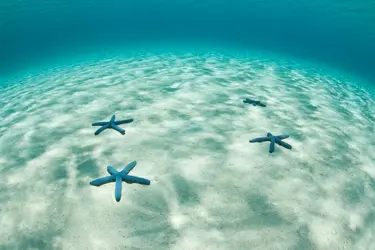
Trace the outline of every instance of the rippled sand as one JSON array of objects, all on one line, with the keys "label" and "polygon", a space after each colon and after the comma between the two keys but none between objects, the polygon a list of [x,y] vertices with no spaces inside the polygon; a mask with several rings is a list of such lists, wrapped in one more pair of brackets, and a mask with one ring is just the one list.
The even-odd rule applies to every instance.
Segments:
[{"label": "rippled sand", "polygon": [[[374,100],[364,89],[344,80],[292,65],[278,64],[257,58],[242,59],[227,57],[219,54],[181,55],[160,54],[126,58],[116,58],[53,70],[37,76],[25,77],[22,81],[0,89],[0,119],[0,249],[62,249],[66,250],[79,249],[198,249],[249,249],[254,250],[283,249],[328,249],[375,249],[375,157]],[[118,169],[136,159],[138,163],[132,174],[151,179],[151,186],[131,185],[123,184],[123,199],[118,204],[114,198],[114,183],[98,188],[87,184],[93,179],[106,175],[106,166],[110,165]],[[269,143],[250,144],[248,140],[268,133],[288,133],[291,137],[285,140],[294,147],[290,151],[277,146],[274,154],[268,154]],[[94,136],[95,127],[91,127],[91,122],[109,120],[113,113],[120,119],[134,118],[134,122],[122,126],[127,131],[125,136],[108,129],[98,136]],[[255,107],[242,103],[244,97],[252,97],[266,102],[267,108]]]}]

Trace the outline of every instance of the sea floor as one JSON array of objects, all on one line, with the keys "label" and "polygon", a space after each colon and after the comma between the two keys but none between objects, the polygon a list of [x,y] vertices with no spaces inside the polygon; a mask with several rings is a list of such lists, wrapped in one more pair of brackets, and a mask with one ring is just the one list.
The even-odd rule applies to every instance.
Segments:
[{"label": "sea floor", "polygon": [[[259,57],[233,58],[216,53],[203,53],[169,54],[157,53],[124,58],[110,58],[67,67],[58,68],[36,75],[31,75],[0,89],[0,226],[0,249],[94,250],[99,249],[198,249],[304,250],[315,249],[375,249],[375,142],[374,137],[375,101],[363,86],[357,85],[343,77],[318,73],[312,68],[304,68],[300,65],[273,62]],[[151,186],[123,184],[122,201],[117,203],[114,198],[114,183],[99,187],[88,185],[91,180],[107,175],[106,168],[109,164],[119,170],[135,159],[138,163],[132,174],[150,179]],[[292,151],[277,146],[273,154],[268,153],[269,143],[250,144],[249,140],[267,133],[291,135],[286,141],[293,146]],[[134,118],[134,122],[122,126],[126,131],[125,135],[109,129],[94,137],[95,127],[91,127],[91,122],[109,120],[114,113],[118,119]],[[255,107],[241,102],[247,97],[263,101],[268,107]]]}]

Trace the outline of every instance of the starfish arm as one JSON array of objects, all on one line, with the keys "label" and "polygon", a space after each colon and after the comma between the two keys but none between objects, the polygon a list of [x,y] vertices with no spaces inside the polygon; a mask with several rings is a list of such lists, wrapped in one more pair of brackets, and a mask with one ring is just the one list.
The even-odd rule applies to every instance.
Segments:
[{"label": "starfish arm", "polygon": [[283,147],[288,149],[292,149],[292,146],[289,144],[285,142],[278,140],[274,141],[279,145]]},{"label": "starfish arm", "polygon": [[269,141],[271,139],[267,137],[261,137],[259,138],[255,138],[249,141],[250,143],[259,142]]},{"label": "starfish arm", "polygon": [[105,125],[98,129],[95,133],[95,135],[98,135],[110,126],[109,125],[108,123],[107,125]]},{"label": "starfish arm", "polygon": [[114,123],[112,123],[111,126],[113,129],[119,132],[124,135],[125,134],[125,130],[118,126]]},{"label": "starfish arm", "polygon": [[115,121],[115,115],[113,115],[110,120],[109,123],[111,123]]},{"label": "starfish arm", "polygon": [[265,107],[266,107],[266,104],[263,103],[259,103],[260,106]]},{"label": "starfish arm", "polygon": [[113,182],[116,180],[116,177],[111,175],[112,176],[108,176],[96,179],[90,182],[91,185],[96,186],[100,186],[108,183]]},{"label": "starfish arm", "polygon": [[243,101],[244,103],[253,104],[254,102],[254,101],[248,98],[247,98]]},{"label": "starfish arm", "polygon": [[119,172],[117,170],[110,166],[107,167],[107,172],[111,175],[115,175]]},{"label": "starfish arm", "polygon": [[282,140],[290,137],[289,136],[289,135],[284,134],[282,135],[276,136],[276,140]]},{"label": "starfish arm", "polygon": [[115,124],[118,125],[129,123],[133,122],[135,120],[133,119],[125,119],[127,120],[123,120],[115,121]]},{"label": "starfish arm", "polygon": [[267,137],[271,138],[273,136],[269,131],[267,134]]},{"label": "starfish arm", "polygon": [[121,175],[116,175],[116,179],[115,192],[115,198],[118,203],[121,199],[122,185],[122,179]]},{"label": "starfish arm", "polygon": [[127,175],[136,165],[137,163],[138,162],[134,161],[130,163],[126,166],[124,168],[121,172]]},{"label": "starfish arm", "polygon": [[123,180],[127,183],[129,184],[136,183],[143,185],[150,185],[150,180],[143,178],[135,176],[127,175],[123,177]]},{"label": "starfish arm", "polygon": [[93,125],[91,126],[103,126],[107,124],[109,122],[96,122],[91,124]]},{"label": "starfish arm", "polygon": [[272,137],[271,140],[269,151],[271,153],[273,153],[275,149],[275,137]]}]

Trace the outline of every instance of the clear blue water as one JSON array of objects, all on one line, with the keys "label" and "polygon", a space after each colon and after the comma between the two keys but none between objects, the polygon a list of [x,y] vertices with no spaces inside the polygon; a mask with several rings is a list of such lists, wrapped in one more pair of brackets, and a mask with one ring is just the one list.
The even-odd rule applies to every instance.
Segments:
[{"label": "clear blue water", "polygon": [[[371,250],[375,249],[375,127],[375,1],[197,1],[191,0],[173,1],[163,0],[41,1],[13,0],[0,3],[0,250],[70,250],[74,249],[211,250],[243,249],[262,250]],[[121,202],[114,201],[114,185],[109,184],[98,188],[89,185],[90,181],[106,174],[106,166],[110,165],[117,169],[134,160],[139,163],[131,174],[151,179],[151,186],[124,185]],[[90,123],[109,119],[114,113],[118,119],[134,118],[134,122],[124,125],[125,136],[108,130],[96,137]],[[250,144],[248,140],[268,133],[291,135],[286,141],[294,147],[290,151],[277,146],[273,154],[268,153],[269,144]],[[252,107],[241,102],[246,97],[258,99],[267,104],[266,108]]]},{"label": "clear blue water", "polygon": [[108,1],[41,1],[14,1],[4,0],[0,4],[0,72],[4,73],[24,67],[38,59],[96,45],[110,46],[114,44],[124,45],[138,42],[172,38],[177,39],[213,40],[232,43],[251,48],[256,47],[320,61],[366,77],[374,81],[375,49],[375,2],[371,0],[287,1],[276,0],[270,1],[249,0],[245,1],[205,1],[195,1],[191,0],[175,1],[158,0],[152,1],[141,0],[137,1],[112,0]]}]

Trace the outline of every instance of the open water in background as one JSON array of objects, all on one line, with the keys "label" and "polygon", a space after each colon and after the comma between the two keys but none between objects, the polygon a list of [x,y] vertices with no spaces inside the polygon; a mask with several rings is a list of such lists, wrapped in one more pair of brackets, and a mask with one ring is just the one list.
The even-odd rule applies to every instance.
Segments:
[{"label": "open water in background", "polygon": [[159,0],[139,0],[135,1],[123,0],[94,1],[83,0],[79,1],[67,0],[39,0],[35,1],[19,0],[3,0],[0,4],[0,73],[5,74],[18,69],[26,67],[40,59],[47,59],[57,54],[76,53],[93,46],[110,47],[115,45],[122,47],[142,41],[148,41],[176,39],[181,41],[194,40],[202,41],[206,40],[252,48],[259,48],[323,62],[367,78],[374,82],[375,48],[375,0],[328,0],[308,1],[272,0],[268,1],[252,0],[198,0],[181,0],[177,1]]}]

